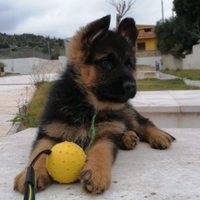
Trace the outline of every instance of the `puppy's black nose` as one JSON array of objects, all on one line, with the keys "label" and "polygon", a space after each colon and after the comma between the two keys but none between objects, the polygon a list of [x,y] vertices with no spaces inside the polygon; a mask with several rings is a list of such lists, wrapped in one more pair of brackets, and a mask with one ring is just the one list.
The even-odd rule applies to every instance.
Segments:
[{"label": "puppy's black nose", "polygon": [[123,89],[124,87],[125,92],[128,96],[133,97],[135,95],[136,91],[136,83],[132,82],[125,82],[123,85]]}]

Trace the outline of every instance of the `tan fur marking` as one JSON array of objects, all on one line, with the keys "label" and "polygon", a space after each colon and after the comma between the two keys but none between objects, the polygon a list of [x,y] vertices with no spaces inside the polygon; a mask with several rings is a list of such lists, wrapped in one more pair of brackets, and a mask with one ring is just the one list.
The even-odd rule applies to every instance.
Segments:
[{"label": "tan fur marking", "polygon": [[[37,144],[30,157],[29,163],[28,164],[24,171],[23,171],[18,175],[16,177],[14,183],[14,189],[17,190],[23,194],[24,194],[25,190],[26,172],[27,167],[31,164],[32,160],[42,151],[47,149],[51,149],[55,144],[55,142],[45,139],[41,139],[43,140],[39,140]],[[34,166],[35,176],[35,189],[36,191],[40,191],[46,188],[52,181],[52,180],[48,173],[46,169],[46,156],[48,155],[41,155],[39,159],[37,161]]]},{"label": "tan fur marking", "polygon": [[80,180],[83,186],[83,188],[94,194],[100,193],[109,188],[109,187],[111,183],[111,169],[113,162],[113,157],[112,153],[113,149],[113,143],[107,140],[99,140],[98,142],[94,143],[88,151],[87,154],[87,161],[80,175]]},{"label": "tan fur marking", "polygon": [[134,113],[134,111],[132,107],[126,107],[123,111],[125,114],[125,119],[126,123],[130,129],[136,131],[138,133],[142,133],[143,131],[143,127],[140,125],[138,123],[135,118]]},{"label": "tan fur marking", "polygon": [[83,127],[73,127],[63,123],[55,122],[45,127],[45,130],[50,137],[52,137],[60,139],[63,141],[71,141],[75,142],[75,141],[79,140],[84,142],[86,137],[90,134],[89,130]]},{"label": "tan fur marking", "polygon": [[82,84],[84,84],[87,88],[92,89],[92,87],[96,85],[97,83],[96,84],[97,80],[97,76],[96,67],[94,66],[85,66],[87,65],[83,66],[80,68],[81,80]]},{"label": "tan fur marking", "polygon": [[85,51],[82,49],[87,48],[87,42],[85,41],[83,41],[83,39],[85,35],[88,31],[89,29],[89,24],[88,26],[81,28],[72,39],[69,44],[68,53],[69,51],[69,64],[74,65],[75,68],[81,66],[84,62],[88,55],[88,51],[87,50]]},{"label": "tan fur marking", "polygon": [[124,106],[124,104],[120,103],[105,102],[99,101],[95,95],[93,94],[91,93],[93,92],[88,91],[88,102],[92,105],[93,105],[96,110],[119,110],[123,108]]},{"label": "tan fur marking", "polygon": [[105,122],[99,123],[95,125],[95,130],[98,138],[99,135],[100,137],[107,136],[111,134],[123,133],[124,132],[126,128],[124,124],[124,123],[117,121],[113,121],[109,122]]},{"label": "tan fur marking", "polygon": [[108,47],[108,50],[107,48],[105,52],[100,54],[96,54],[95,57],[96,60],[100,60],[106,57],[108,57],[108,55],[112,54],[116,56],[117,57],[118,56],[116,52],[117,51],[115,51],[112,49]]}]

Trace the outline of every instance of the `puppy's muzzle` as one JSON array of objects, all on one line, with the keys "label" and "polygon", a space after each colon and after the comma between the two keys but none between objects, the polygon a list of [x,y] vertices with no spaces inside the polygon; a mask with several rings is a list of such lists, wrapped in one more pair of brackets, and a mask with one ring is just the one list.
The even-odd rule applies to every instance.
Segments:
[{"label": "puppy's muzzle", "polygon": [[133,82],[128,81],[130,82],[126,82],[123,84],[123,88],[125,92],[125,93],[129,98],[133,98],[135,96],[136,92],[136,84]]}]

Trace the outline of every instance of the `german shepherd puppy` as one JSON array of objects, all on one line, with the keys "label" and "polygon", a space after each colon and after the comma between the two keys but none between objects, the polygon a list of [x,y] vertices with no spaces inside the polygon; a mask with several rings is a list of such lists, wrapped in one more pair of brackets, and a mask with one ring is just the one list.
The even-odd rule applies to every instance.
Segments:
[{"label": "german shepherd puppy", "polygon": [[[148,142],[152,148],[161,149],[165,149],[169,147],[174,138],[168,134],[160,130],[150,121],[139,114],[127,101],[136,95],[135,64],[136,62],[134,48],[138,33],[134,20],[131,18],[125,18],[119,25],[116,32],[108,30],[110,22],[110,16],[108,15],[89,24],[85,27],[80,29],[70,42],[68,63],[66,69],[59,80],[57,80],[50,90],[47,102],[42,115],[37,137],[33,145],[32,151],[28,165],[39,152],[46,149],[50,149],[57,143],[64,141],[72,141],[79,145],[86,151],[87,161],[80,174],[79,179],[84,189],[91,194],[98,194],[109,188],[111,181],[111,167],[115,160],[118,149],[133,149],[139,140]],[[35,173],[35,190],[40,191],[46,188],[53,181],[46,169],[45,165],[46,155],[42,155],[36,163],[34,167]],[[14,189],[22,193],[25,193],[25,183],[26,171],[22,171],[15,179],[14,185]],[[91,139],[91,123],[94,115],[96,115],[95,122],[95,129],[96,135],[93,143],[89,146]]]}]

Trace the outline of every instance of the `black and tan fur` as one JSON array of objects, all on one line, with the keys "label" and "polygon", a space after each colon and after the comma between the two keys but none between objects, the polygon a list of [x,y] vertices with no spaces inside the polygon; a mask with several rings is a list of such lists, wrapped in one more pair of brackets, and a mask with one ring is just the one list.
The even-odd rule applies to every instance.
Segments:
[{"label": "black and tan fur", "polygon": [[[80,181],[84,189],[88,192],[94,194],[102,193],[104,190],[108,189],[111,183],[111,168],[117,154],[117,149],[133,149],[139,140],[147,142],[154,148],[159,149],[165,149],[169,147],[174,138],[168,134],[160,130],[150,121],[142,116],[128,103],[128,99],[132,98],[136,95],[135,66],[135,58],[134,47],[138,33],[133,19],[129,18],[124,19],[120,24],[116,32],[108,30],[110,22],[110,16],[106,16],[89,24],[78,31],[72,40],[69,49],[69,58],[66,70],[51,88],[42,117],[37,137],[34,143],[29,163],[41,150],[52,148],[55,144],[66,140],[74,142],[81,146],[86,151],[87,157],[87,161],[79,176]],[[35,171],[35,190],[38,191],[45,189],[52,181],[45,167],[45,161],[46,157],[44,154],[36,163],[34,167]],[[24,193],[26,172],[22,171],[15,179],[14,185],[14,189]],[[92,145],[88,147],[91,137],[91,123],[94,113],[98,113],[95,122],[96,137]]]}]

